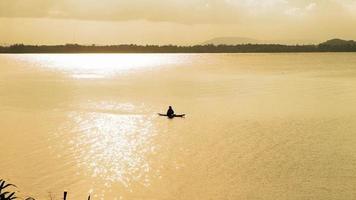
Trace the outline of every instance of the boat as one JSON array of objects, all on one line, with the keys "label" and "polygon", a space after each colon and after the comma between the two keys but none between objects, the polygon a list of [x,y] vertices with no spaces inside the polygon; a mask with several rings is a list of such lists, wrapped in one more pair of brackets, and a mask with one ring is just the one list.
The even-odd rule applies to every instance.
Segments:
[{"label": "boat", "polygon": [[173,116],[169,116],[166,114],[164,114],[158,113],[159,116],[164,116],[169,118],[173,118],[177,117],[184,118],[185,116],[185,114],[174,114]]}]

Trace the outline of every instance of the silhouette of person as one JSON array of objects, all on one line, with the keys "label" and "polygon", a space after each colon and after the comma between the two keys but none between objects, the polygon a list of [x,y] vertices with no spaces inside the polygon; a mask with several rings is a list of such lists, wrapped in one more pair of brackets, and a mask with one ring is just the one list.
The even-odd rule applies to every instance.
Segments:
[{"label": "silhouette of person", "polygon": [[171,118],[174,117],[174,111],[170,105],[167,111],[167,116]]}]

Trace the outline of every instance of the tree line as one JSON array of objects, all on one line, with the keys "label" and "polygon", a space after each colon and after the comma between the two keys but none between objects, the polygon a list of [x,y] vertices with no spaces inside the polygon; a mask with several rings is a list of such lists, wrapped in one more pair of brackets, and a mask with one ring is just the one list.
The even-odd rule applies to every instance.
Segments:
[{"label": "tree line", "polygon": [[125,45],[108,45],[104,46],[71,44],[61,45],[32,45],[16,44],[9,46],[0,46],[0,53],[269,53],[292,52],[356,52],[356,44],[332,45],[322,43],[317,45],[292,45],[270,44],[252,44],[230,45],[200,45],[188,46],[166,45],[137,45],[133,44]]}]

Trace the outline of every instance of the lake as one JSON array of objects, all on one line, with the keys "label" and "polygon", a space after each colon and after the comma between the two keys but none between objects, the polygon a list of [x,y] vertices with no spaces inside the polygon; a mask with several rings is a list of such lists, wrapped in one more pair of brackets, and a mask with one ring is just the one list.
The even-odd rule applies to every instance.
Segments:
[{"label": "lake", "polygon": [[[356,199],[356,53],[283,53],[277,54],[9,54],[0,54],[0,159],[0,177],[18,186],[18,197],[33,197],[37,199],[61,199],[64,191],[68,191],[68,199],[87,199],[88,194],[94,199],[185,199],[189,200],[222,199],[241,199],[288,200],[311,199]],[[185,118],[167,119],[156,114],[165,112],[170,104],[177,113],[187,113]]]}]

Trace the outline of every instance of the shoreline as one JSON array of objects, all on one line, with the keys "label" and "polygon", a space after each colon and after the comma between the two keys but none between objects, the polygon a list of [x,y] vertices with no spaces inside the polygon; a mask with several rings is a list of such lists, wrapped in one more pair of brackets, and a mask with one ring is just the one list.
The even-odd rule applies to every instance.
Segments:
[{"label": "shoreline", "polygon": [[308,54],[329,53],[356,53],[356,51],[293,51],[295,52],[290,51],[288,52],[0,52],[0,55],[21,54],[293,54],[291,53],[298,54]]},{"label": "shoreline", "polygon": [[92,45],[67,44],[63,45],[34,45],[16,44],[9,46],[0,46],[0,53],[5,54],[9,54],[14,53],[18,54],[39,53],[37,54],[43,53],[47,54],[52,53],[62,53],[66,54],[73,53],[147,53],[313,53],[336,52],[356,52],[356,42],[349,44],[332,44],[327,43],[303,45],[261,44],[249,44],[227,45],[215,45],[211,44],[205,45],[181,46],[175,45],[139,45],[131,44],[109,45],[104,45],[98,46],[94,44]]}]

